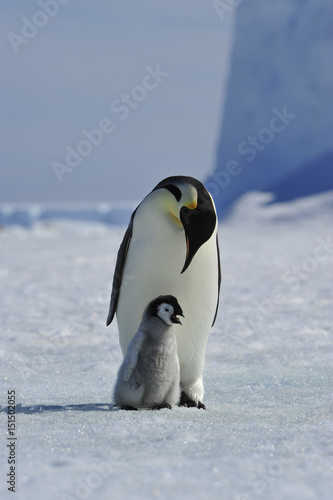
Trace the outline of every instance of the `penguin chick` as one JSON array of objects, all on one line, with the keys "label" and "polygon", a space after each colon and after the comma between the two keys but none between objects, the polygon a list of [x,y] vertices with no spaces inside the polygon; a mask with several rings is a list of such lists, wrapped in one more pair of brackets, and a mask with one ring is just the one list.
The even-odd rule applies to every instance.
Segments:
[{"label": "penguin chick", "polygon": [[174,326],[175,323],[182,324],[177,315],[183,316],[182,310],[176,298],[170,295],[164,295],[158,297],[149,303],[145,310],[138,330],[130,342],[125,356],[119,370],[114,390],[114,399],[115,405],[127,410],[135,410],[140,407],[153,409],[170,408],[178,403],[180,396],[180,371],[177,350],[177,344]]}]

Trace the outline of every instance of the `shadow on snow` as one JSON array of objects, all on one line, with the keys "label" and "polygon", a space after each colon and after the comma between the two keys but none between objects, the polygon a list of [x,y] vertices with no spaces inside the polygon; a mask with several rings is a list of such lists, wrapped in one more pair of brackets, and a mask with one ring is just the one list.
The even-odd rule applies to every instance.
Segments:
[{"label": "shadow on snow", "polygon": [[[41,404],[35,405],[24,406],[21,404],[17,404],[15,408],[15,414],[31,414],[47,412],[79,411],[85,412],[94,411],[118,411],[119,408],[115,408],[113,404],[103,403],[90,403],[88,404],[71,404],[62,406],[60,405],[45,405]],[[5,407],[0,406],[0,412],[7,413],[9,407],[5,406]]]}]

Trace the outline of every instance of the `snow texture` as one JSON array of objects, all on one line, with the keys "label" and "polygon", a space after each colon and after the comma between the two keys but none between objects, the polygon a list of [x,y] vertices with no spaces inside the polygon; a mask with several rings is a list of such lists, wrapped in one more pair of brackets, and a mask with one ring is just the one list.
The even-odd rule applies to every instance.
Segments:
[{"label": "snow texture", "polygon": [[[267,195],[250,194],[238,204],[233,215],[219,226],[223,276],[220,312],[208,342],[205,373],[205,410],[178,408],[172,410],[127,412],[114,409],[111,404],[112,388],[122,359],[115,323],[105,328],[112,274],[124,227],[75,220],[41,221],[28,228],[12,224],[0,230],[1,346],[1,393],[0,498],[21,500],[145,499],[326,500],[331,498],[333,482],[332,399],[332,265],[333,261],[332,192],[289,203],[271,206]],[[7,491],[6,476],[9,470],[7,440],[7,390],[16,390],[17,458],[16,494]]]},{"label": "snow texture", "polygon": [[[216,165],[206,182],[207,187],[213,194],[220,216],[224,215],[227,208],[245,192],[256,190],[276,192],[278,201],[286,200],[291,196],[312,194],[333,189],[332,164],[332,147],[333,115],[331,111],[333,96],[333,66],[330,62],[333,45],[333,0],[253,0],[238,2],[236,9],[235,39],[231,61],[231,68],[222,123],[221,136],[218,144]],[[290,176],[293,183],[292,189],[288,188]],[[220,2],[221,6],[228,2]],[[287,193],[281,192],[282,187]]]}]

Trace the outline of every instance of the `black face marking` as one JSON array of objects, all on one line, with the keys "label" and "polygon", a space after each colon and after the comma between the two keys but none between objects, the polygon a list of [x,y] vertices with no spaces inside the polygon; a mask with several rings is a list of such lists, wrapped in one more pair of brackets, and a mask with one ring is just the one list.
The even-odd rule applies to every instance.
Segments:
[{"label": "black face marking", "polygon": [[198,193],[197,207],[193,209],[183,206],[180,211],[180,219],[183,225],[185,232],[187,251],[186,260],[183,268],[181,272],[183,273],[188,267],[199,248],[210,238],[214,231],[216,224],[216,216],[212,201],[207,190],[202,186]]},{"label": "black face marking", "polygon": [[181,190],[176,186],[171,184],[167,184],[169,185],[163,186],[163,187],[171,192],[175,197],[178,203],[180,200],[182,195]]},{"label": "black face marking", "polygon": [[177,300],[174,296],[170,295],[166,295],[164,296],[160,296],[155,299],[151,301],[147,308],[147,313],[151,316],[157,316],[158,312],[158,306],[163,303],[169,304],[173,307],[174,311],[174,315],[178,315],[183,316],[183,312]]}]

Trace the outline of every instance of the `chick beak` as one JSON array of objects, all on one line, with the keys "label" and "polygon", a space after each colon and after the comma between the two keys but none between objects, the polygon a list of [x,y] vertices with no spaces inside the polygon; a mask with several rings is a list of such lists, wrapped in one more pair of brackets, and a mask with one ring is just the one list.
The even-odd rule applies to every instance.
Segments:
[{"label": "chick beak", "polygon": [[[175,324],[179,324],[182,325],[182,324],[179,318],[176,314],[174,314],[170,316],[171,322]],[[184,315],[182,314],[180,315],[184,317]]]}]

